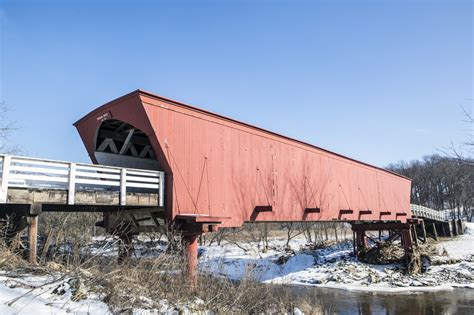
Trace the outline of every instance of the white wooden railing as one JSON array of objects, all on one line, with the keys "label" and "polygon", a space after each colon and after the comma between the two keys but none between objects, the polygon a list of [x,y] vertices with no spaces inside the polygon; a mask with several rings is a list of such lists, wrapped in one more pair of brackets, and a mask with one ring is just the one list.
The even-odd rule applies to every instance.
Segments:
[{"label": "white wooden railing", "polygon": [[440,211],[426,207],[418,205],[411,204],[411,211],[414,216],[424,218],[440,221],[447,221],[448,219],[448,211],[444,210],[440,210]]},{"label": "white wooden railing", "polygon": [[158,206],[164,207],[164,172],[157,171],[114,167],[90,164],[74,163],[8,155],[0,154],[1,172],[0,203],[7,203],[8,188],[51,189],[67,190],[68,194],[67,203],[72,206],[75,202],[75,192],[81,190],[88,191],[95,190],[102,190],[119,191],[119,195],[120,205],[126,205],[126,197],[127,189],[133,188],[133,191],[143,192],[158,193]]}]

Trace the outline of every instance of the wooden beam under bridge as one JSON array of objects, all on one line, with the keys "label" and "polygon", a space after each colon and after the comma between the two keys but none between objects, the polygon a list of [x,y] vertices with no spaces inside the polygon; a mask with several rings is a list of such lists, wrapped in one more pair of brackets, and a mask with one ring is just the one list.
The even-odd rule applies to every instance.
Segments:
[{"label": "wooden beam under bridge", "polygon": [[408,223],[396,222],[381,222],[359,223],[352,223],[352,229],[354,233],[354,252],[355,256],[360,256],[361,253],[365,251],[368,245],[366,231],[380,231],[384,230],[391,231],[397,231],[401,236],[401,242],[404,249],[406,262],[408,266],[412,258],[414,252],[413,243],[414,238],[416,241],[416,236],[412,237],[413,229],[418,222],[417,220],[411,220],[411,219],[406,222]]},{"label": "wooden beam under bridge", "polygon": [[352,226],[352,230],[355,231],[371,231],[392,230],[409,230],[411,225],[410,223],[392,222],[375,222],[373,223],[353,223]]}]

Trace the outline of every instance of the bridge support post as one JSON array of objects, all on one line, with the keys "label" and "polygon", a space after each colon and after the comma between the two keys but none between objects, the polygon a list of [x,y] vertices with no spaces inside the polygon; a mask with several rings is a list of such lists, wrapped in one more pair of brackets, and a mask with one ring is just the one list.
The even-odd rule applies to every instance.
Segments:
[{"label": "bridge support post", "polygon": [[413,223],[411,226],[410,224],[410,228],[412,232],[412,240],[414,240],[415,246],[418,247],[418,236],[417,232],[416,227]]},{"label": "bridge support post", "polygon": [[410,229],[403,229],[402,232],[402,242],[405,254],[405,257],[407,261],[407,266],[408,266],[411,260],[412,256],[414,252],[413,247],[413,241],[411,236]]},{"label": "bridge support post", "polygon": [[421,220],[421,230],[423,239],[423,243],[426,243],[427,241],[427,237],[426,228],[424,220]]},{"label": "bridge support post", "polygon": [[37,264],[37,239],[38,219],[38,215],[34,215],[32,216],[28,216],[28,255],[29,263],[32,264]]},{"label": "bridge support post", "polygon": [[437,242],[438,240],[438,235],[436,226],[435,222],[432,222],[432,225],[434,237]]},{"label": "bridge support post", "polygon": [[452,228],[453,234],[452,232],[453,236],[457,236],[459,235],[458,230],[458,226],[456,220],[457,219],[453,219],[450,223]]},{"label": "bridge support post", "polygon": [[463,219],[459,219],[457,220],[458,226],[458,233],[459,235],[463,235],[464,233],[463,225],[462,220]]},{"label": "bridge support post", "polygon": [[355,231],[355,244],[354,251],[357,257],[359,255],[361,251],[363,251],[367,246],[366,231],[364,230],[358,230],[360,231]]},{"label": "bridge support post", "polygon": [[185,251],[187,262],[187,283],[193,288],[197,288],[198,280],[198,237],[205,233],[217,231],[218,225],[223,222],[224,217],[201,216],[191,215],[178,215],[176,219],[177,225],[181,234],[183,244],[185,247]]},{"label": "bridge support post", "polygon": [[415,226],[413,222],[402,223],[400,222],[374,222],[372,223],[358,223],[352,224],[352,229],[355,234],[355,242],[356,248],[355,252],[359,257],[362,250],[367,247],[367,242],[366,231],[378,231],[387,230],[391,235],[388,240],[390,242],[394,241],[400,234],[402,243],[408,267],[413,256],[414,250],[414,245],[413,243],[416,236],[411,237]]},{"label": "bridge support post", "polygon": [[198,248],[197,239],[200,234],[187,234],[183,236],[183,237],[186,248],[187,266],[187,272],[188,280],[189,284],[193,287],[197,287],[198,260]]},{"label": "bridge support post", "polygon": [[441,222],[441,228],[442,236],[445,237],[449,235],[446,232],[446,226],[449,230],[449,222],[447,223],[443,222],[442,224]]}]

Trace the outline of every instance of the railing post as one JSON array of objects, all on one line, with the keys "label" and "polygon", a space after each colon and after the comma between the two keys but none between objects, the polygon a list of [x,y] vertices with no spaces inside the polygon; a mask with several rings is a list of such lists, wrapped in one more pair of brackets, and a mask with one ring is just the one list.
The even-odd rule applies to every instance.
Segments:
[{"label": "railing post", "polygon": [[126,204],[126,175],[127,177],[126,169],[124,168],[121,169],[120,184],[120,194],[119,196],[120,206],[125,206]]},{"label": "railing post", "polygon": [[68,205],[73,205],[75,200],[75,186],[76,168],[76,164],[74,163],[70,163],[69,165],[69,169],[68,188]]},{"label": "railing post", "polygon": [[37,264],[37,241],[38,219],[38,215],[28,216],[28,249],[29,253],[28,257],[29,259],[29,263],[35,265]]},{"label": "railing post", "polygon": [[10,170],[11,160],[11,156],[7,155],[6,154],[3,158],[2,175],[2,179],[0,191],[0,203],[6,203],[7,201],[7,197],[9,180]]},{"label": "railing post", "polygon": [[163,207],[165,206],[164,203],[165,185],[165,174],[164,172],[160,172],[159,175],[159,207]]}]

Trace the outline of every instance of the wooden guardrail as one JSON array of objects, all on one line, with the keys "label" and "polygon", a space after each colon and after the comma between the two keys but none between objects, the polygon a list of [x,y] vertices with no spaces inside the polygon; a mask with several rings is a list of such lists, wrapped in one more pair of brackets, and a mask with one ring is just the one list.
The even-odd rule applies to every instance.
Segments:
[{"label": "wooden guardrail", "polygon": [[430,219],[438,221],[447,221],[448,219],[448,214],[446,210],[440,210],[440,211],[426,207],[418,205],[411,204],[411,211],[413,216]]},{"label": "wooden guardrail", "polygon": [[75,205],[75,192],[80,191],[103,190],[119,191],[119,201],[121,206],[125,206],[127,190],[158,193],[158,207],[164,207],[164,172],[158,171],[127,168],[78,163],[74,163],[0,154],[1,172],[0,203],[7,203],[8,189],[13,187],[37,190],[54,189],[67,190],[67,204]]}]

